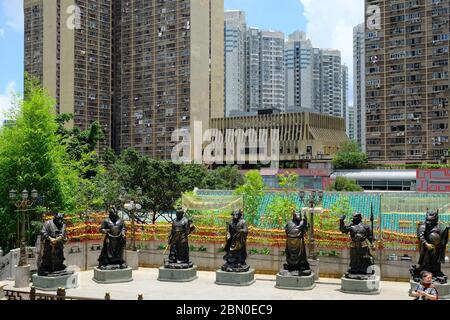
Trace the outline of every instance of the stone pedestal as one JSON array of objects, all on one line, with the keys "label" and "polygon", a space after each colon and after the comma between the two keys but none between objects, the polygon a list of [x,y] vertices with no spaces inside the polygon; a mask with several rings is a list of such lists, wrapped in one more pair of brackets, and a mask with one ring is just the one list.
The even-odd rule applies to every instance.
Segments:
[{"label": "stone pedestal", "polygon": [[[438,292],[439,298],[439,300],[450,300],[450,283],[445,284],[433,283],[433,284]],[[415,282],[412,280],[410,280],[410,283],[411,287],[409,291],[409,295],[411,296],[412,292],[415,291],[419,283]]]},{"label": "stone pedestal", "polygon": [[295,276],[288,276],[278,273],[277,275],[275,287],[279,289],[294,290],[300,290],[304,291],[311,290],[315,288],[315,274],[313,273],[309,276],[301,276],[303,277]]},{"label": "stone pedestal", "polygon": [[93,280],[97,283],[103,284],[120,283],[129,282],[133,281],[132,274],[132,268],[130,267],[125,269],[107,270],[102,270],[98,268],[94,268],[94,275]]},{"label": "stone pedestal", "polygon": [[125,256],[125,260],[128,266],[134,270],[138,270],[139,266],[139,251],[126,250]]},{"label": "stone pedestal", "polygon": [[374,276],[368,280],[363,280],[349,279],[344,276],[341,279],[341,291],[345,293],[353,294],[357,294],[376,295],[380,294],[380,276]]},{"label": "stone pedestal", "polygon": [[31,267],[28,263],[28,265],[22,266],[15,266],[15,283],[14,287],[17,288],[25,288],[29,287],[30,281],[30,271]]},{"label": "stone pedestal", "polygon": [[39,276],[35,274],[32,277],[33,281],[33,285],[37,290],[48,291],[55,291],[59,288],[70,289],[79,287],[79,273],[70,274],[52,277]]},{"label": "stone pedestal", "polygon": [[216,279],[215,283],[218,285],[241,286],[249,286],[255,283],[257,281],[254,279],[255,269],[251,269],[247,272],[239,272],[241,273],[233,272],[225,272],[220,269],[216,271]]},{"label": "stone pedestal", "polygon": [[192,268],[184,269],[171,269],[163,267],[159,267],[159,274],[158,279],[159,281],[170,282],[190,282],[195,280],[198,278],[197,273],[197,266],[194,265]]},{"label": "stone pedestal", "polygon": [[3,289],[6,285],[6,283],[4,283],[0,282],[0,300],[8,300],[5,298],[4,289]]},{"label": "stone pedestal", "polygon": [[315,276],[314,280],[317,281],[319,280],[319,264],[320,260],[317,259],[317,260],[308,259],[308,262],[310,266],[311,271],[315,274]]}]

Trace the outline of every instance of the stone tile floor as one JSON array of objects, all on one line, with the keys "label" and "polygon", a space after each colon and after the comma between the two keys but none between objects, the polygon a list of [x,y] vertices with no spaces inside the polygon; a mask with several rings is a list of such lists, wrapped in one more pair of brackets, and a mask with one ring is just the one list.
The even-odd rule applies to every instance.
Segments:
[{"label": "stone tile floor", "polygon": [[[114,284],[97,284],[92,280],[93,270],[80,272],[80,286],[75,289],[68,289],[65,295],[74,297],[103,299],[106,292],[109,292],[112,300],[137,300],[139,294],[143,295],[144,300],[265,300],[388,300],[413,300],[408,295],[409,283],[397,282],[384,282],[380,283],[381,291],[380,295],[363,295],[347,294],[340,292],[340,279],[332,279],[322,278],[316,283],[316,287],[311,291],[303,291],[281,290],[275,288],[275,275],[256,275],[256,283],[248,287],[219,286],[215,284],[215,272],[207,272],[199,271],[197,280],[187,283],[177,283],[161,282],[157,280],[159,269],[141,268],[133,273],[133,281],[128,283]],[[6,290],[14,288],[14,281],[6,281]],[[29,288],[23,288],[17,290],[29,290]]]}]

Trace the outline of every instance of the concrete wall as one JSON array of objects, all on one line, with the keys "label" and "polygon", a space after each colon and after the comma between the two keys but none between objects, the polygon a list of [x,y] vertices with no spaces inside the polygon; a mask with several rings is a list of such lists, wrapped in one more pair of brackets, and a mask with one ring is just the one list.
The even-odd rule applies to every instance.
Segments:
[{"label": "concrete wall", "polygon": [[[407,251],[386,251],[374,253],[377,268],[383,281],[409,281],[410,277],[409,269],[413,264],[417,264],[419,253]],[[90,270],[97,266],[102,246],[102,241],[91,241],[80,243],[73,243],[66,245],[65,250],[66,266],[77,266],[82,270]],[[247,263],[259,273],[275,275],[285,264],[284,248],[248,245],[249,252],[256,250],[260,252],[264,249],[270,249],[270,255],[249,253]],[[202,271],[214,271],[218,269],[224,264],[222,246],[221,244],[190,243],[197,249],[190,254],[192,260]],[[140,267],[160,267],[169,254],[168,250],[163,254],[167,242],[155,241],[137,242]],[[350,261],[349,250],[331,250],[336,252],[338,256],[323,256],[319,257],[320,262],[319,267],[321,277],[330,278],[339,278],[347,271]],[[0,266],[5,265],[0,271],[0,280],[13,279],[14,273],[14,266],[19,262],[20,250],[16,249],[0,259]],[[29,261],[31,265],[31,270],[37,270],[36,265],[37,254],[33,254],[36,248],[29,248]],[[444,274],[450,275],[450,263],[442,265]],[[400,258],[405,254],[411,257],[412,261],[401,261]],[[207,248],[204,252],[197,251],[201,247]],[[392,255],[396,256],[397,260],[392,260]]]}]

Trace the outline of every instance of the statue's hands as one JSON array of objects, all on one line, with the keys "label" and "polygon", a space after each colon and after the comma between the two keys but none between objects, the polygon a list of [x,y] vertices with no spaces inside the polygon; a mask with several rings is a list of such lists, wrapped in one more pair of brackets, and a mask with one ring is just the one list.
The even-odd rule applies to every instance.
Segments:
[{"label": "statue's hands", "polygon": [[63,237],[62,236],[58,236],[55,241],[58,242],[62,242],[63,241]]},{"label": "statue's hands", "polygon": [[57,241],[57,239],[50,237],[49,236],[49,240],[52,245],[55,245]]},{"label": "statue's hands", "polygon": [[435,246],[431,244],[427,243],[425,245],[428,250],[430,251],[435,249]]}]

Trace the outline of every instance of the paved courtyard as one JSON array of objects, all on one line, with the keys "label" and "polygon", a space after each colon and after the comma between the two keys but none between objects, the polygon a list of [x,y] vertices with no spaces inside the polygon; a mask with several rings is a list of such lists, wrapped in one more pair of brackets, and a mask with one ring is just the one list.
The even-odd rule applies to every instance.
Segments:
[{"label": "paved courtyard", "polygon": [[[144,300],[267,300],[397,300],[412,300],[408,295],[409,283],[395,282],[381,282],[381,295],[361,295],[347,294],[340,292],[340,280],[321,278],[313,291],[301,291],[281,290],[275,288],[275,276],[267,275],[256,275],[256,283],[248,287],[219,286],[215,284],[215,273],[199,271],[197,280],[189,283],[171,283],[157,281],[158,269],[142,268],[133,272],[134,282],[104,285],[95,283],[92,279],[93,270],[80,272],[80,284],[79,288],[67,290],[66,295],[85,298],[104,298],[106,292],[110,293],[112,300],[137,300],[138,294],[143,294]],[[13,289],[14,281],[6,281],[7,285],[4,289]]]}]

